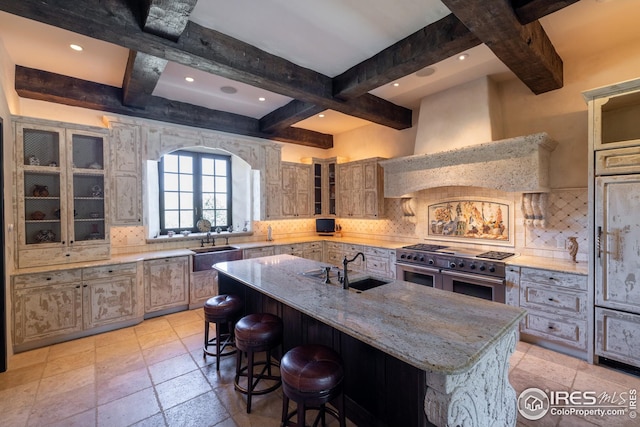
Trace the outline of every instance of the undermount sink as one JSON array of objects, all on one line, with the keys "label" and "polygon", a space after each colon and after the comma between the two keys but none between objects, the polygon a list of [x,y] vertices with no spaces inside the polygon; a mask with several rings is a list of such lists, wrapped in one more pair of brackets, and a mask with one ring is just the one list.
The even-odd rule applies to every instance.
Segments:
[{"label": "undermount sink", "polygon": [[357,279],[349,282],[349,288],[355,289],[359,291],[365,291],[371,289],[390,283],[391,282],[371,277],[365,277],[367,278]]},{"label": "undermount sink", "polygon": [[191,249],[195,254],[192,255],[193,259],[193,272],[211,270],[213,265],[219,262],[238,260],[242,259],[242,250],[236,247],[230,246],[214,246],[210,247],[206,247]]}]

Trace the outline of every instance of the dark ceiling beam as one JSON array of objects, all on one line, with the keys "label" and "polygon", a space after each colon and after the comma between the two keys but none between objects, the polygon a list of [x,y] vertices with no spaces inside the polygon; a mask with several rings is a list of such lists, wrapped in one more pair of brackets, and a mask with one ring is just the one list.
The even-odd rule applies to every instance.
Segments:
[{"label": "dark ceiling beam", "polygon": [[427,26],[387,48],[370,58],[356,65],[340,75],[334,78],[334,94],[343,99],[352,99],[390,82],[476,46],[482,43],[479,39],[468,30],[455,15],[451,14]]},{"label": "dark ceiling beam", "polygon": [[168,61],[164,59],[134,51],[130,51],[126,68],[123,80],[122,92],[123,94],[122,103],[126,106],[137,108],[145,108],[147,102],[156,86],[159,79]]},{"label": "dark ceiling beam", "polygon": [[508,0],[441,0],[480,40],[485,43],[504,64],[511,69],[518,78],[535,94],[540,94],[563,87],[563,63],[538,20],[525,25],[520,24]]},{"label": "dark ceiling beam", "polygon": [[520,23],[524,25],[530,23],[579,1],[580,0],[511,0],[512,6],[517,17]]},{"label": "dark ceiling beam", "polygon": [[313,103],[308,103],[296,100],[294,100],[283,106],[273,111],[259,119],[260,123],[260,129],[265,132],[274,132],[282,130],[292,125],[317,114],[326,109]]},{"label": "dark ceiling beam", "polygon": [[187,25],[189,17],[198,0],[144,0],[141,2],[147,6],[143,12],[143,30],[169,40],[177,41]]},{"label": "dark ceiling beam", "polygon": [[287,96],[305,102],[311,103],[396,129],[405,129],[411,127],[412,114],[410,110],[381,99],[356,98],[347,102],[333,97],[332,78],[303,67],[213,30],[202,27],[190,21],[177,42],[173,42],[142,31],[139,27],[134,13],[124,5],[125,0],[55,0],[24,0],[18,1],[0,0],[0,10],[45,23],[151,55]]},{"label": "dark ceiling beam", "polygon": [[143,118],[189,126],[269,139],[325,149],[333,147],[333,136],[302,129],[291,128],[275,134],[267,134],[259,130],[259,120],[231,113],[214,110],[153,96],[149,97],[145,110],[121,105],[122,89],[115,87],[16,65],[15,76],[15,88],[19,96],[27,98]]}]

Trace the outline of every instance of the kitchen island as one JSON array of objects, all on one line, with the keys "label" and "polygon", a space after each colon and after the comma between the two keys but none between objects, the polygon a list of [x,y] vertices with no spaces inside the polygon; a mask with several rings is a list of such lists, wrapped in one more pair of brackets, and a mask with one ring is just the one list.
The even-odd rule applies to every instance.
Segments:
[{"label": "kitchen island", "polygon": [[[363,292],[343,289],[334,275],[329,283],[325,283],[320,271],[327,264],[287,255],[278,255],[260,258],[220,263],[215,266],[219,273],[220,293],[236,293],[245,298],[245,312],[270,312],[283,317],[285,328],[283,351],[305,342],[313,342],[328,345],[340,352],[345,362],[345,392],[347,399],[347,416],[358,424],[377,425],[455,426],[516,425],[516,395],[508,380],[508,363],[517,341],[517,326],[524,313],[522,309],[401,281],[395,281]],[[362,274],[350,272],[351,283],[355,282]]]}]

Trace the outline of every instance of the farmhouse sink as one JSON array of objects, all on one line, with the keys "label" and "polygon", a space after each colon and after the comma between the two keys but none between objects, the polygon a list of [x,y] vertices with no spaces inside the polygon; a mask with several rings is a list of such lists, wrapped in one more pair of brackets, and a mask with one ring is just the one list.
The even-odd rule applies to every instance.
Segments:
[{"label": "farmhouse sink", "polygon": [[232,246],[217,246],[213,247],[207,247],[191,249],[195,253],[192,255],[193,259],[193,272],[200,271],[211,270],[213,265],[219,262],[238,260],[242,259],[242,250]]}]

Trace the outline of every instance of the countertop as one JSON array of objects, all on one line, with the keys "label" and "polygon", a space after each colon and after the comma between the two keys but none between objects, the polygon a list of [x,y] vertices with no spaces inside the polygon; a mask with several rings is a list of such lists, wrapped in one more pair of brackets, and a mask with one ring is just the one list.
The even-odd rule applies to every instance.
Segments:
[{"label": "countertop", "polygon": [[[344,290],[334,276],[331,284],[325,284],[321,278],[306,276],[301,273],[320,269],[327,264],[287,255],[274,256],[219,263],[214,266],[217,270],[262,293],[424,371],[446,374],[454,374],[466,372],[502,337],[517,326],[525,311],[519,308],[397,280],[382,286],[359,293],[353,289]],[[364,274],[355,272],[349,275],[352,282]]]},{"label": "countertop", "polygon": [[583,275],[588,275],[588,264],[584,262],[575,263],[571,261],[558,259],[532,256],[518,256],[514,258],[505,260],[508,267],[509,266],[513,266],[528,267],[562,272]]}]

